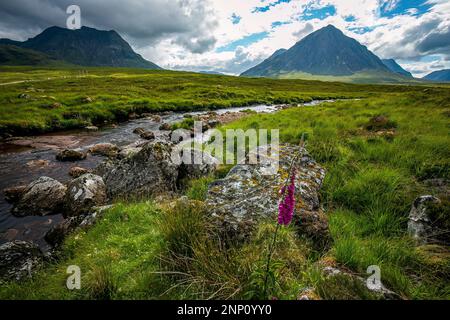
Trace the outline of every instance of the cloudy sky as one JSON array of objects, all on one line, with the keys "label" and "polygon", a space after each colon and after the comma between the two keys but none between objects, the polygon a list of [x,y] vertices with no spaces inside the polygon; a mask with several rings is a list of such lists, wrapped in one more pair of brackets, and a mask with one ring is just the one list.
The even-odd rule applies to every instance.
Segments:
[{"label": "cloudy sky", "polygon": [[97,28],[117,31],[144,57],[165,68],[196,71],[211,70],[232,74],[238,74],[262,61],[279,48],[288,48],[308,34],[329,24],[333,24],[349,36],[357,39],[382,58],[394,58],[407,70],[420,77],[432,71],[450,67],[450,0],[126,0],[21,0],[7,1],[1,0],[0,5],[0,38],[9,38],[17,40],[26,40],[52,25],[65,26],[67,16],[66,9],[71,4],[80,5],[83,25]]}]

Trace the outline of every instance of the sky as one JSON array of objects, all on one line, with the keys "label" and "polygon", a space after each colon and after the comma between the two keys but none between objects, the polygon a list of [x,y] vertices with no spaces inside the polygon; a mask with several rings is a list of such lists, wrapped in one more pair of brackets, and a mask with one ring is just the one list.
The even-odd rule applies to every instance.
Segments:
[{"label": "sky", "polygon": [[381,58],[393,58],[407,70],[419,78],[435,70],[450,68],[450,0],[126,0],[32,0],[21,0],[7,1],[1,0],[0,5],[0,38],[23,40],[35,36],[46,28],[55,25],[64,27],[68,16],[65,11],[69,5],[75,4],[81,7],[82,25],[104,30],[116,30],[145,58],[167,69],[197,71],[214,71],[230,74],[239,74],[261,62],[278,49],[291,47],[307,35],[329,24],[336,26],[349,36],[358,40]]}]

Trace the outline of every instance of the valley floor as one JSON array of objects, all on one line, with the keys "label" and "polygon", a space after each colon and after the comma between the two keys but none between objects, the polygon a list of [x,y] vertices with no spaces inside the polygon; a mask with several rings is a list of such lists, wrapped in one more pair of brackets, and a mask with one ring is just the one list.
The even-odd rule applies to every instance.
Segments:
[{"label": "valley floor", "polygon": [[[329,299],[371,299],[376,298],[362,286],[346,277],[327,278],[322,270],[325,265],[367,278],[367,266],[376,265],[381,268],[381,280],[384,286],[406,299],[450,299],[450,249],[443,243],[418,244],[406,233],[408,213],[414,200],[420,195],[433,194],[442,198],[441,214],[443,223],[450,228],[449,196],[450,150],[449,122],[450,112],[450,89],[401,86],[370,86],[286,80],[251,79],[164,72],[150,72],[128,75],[120,71],[89,71],[90,76],[0,86],[0,127],[3,133],[29,133],[116,120],[133,112],[192,109],[261,103],[289,103],[318,98],[364,98],[360,100],[343,101],[312,107],[291,108],[272,114],[255,114],[229,124],[222,128],[279,128],[281,142],[297,144],[302,134],[306,134],[310,153],[327,171],[321,196],[329,221],[333,242],[328,250],[317,251],[292,228],[282,228],[274,255],[273,280],[266,296],[262,290],[267,249],[275,227],[275,221],[265,221],[251,239],[243,244],[225,244],[212,238],[204,203],[207,187],[210,182],[225,175],[230,168],[224,166],[213,176],[190,182],[189,187],[182,192],[192,201],[181,203],[173,197],[117,202],[92,229],[73,234],[65,241],[58,260],[50,263],[30,281],[1,284],[0,299],[296,299],[307,291],[310,298]],[[69,291],[66,287],[67,269],[71,265],[81,266],[82,274],[82,290]],[[18,75],[16,70],[4,80],[10,82],[41,76],[37,70]],[[388,121],[375,130],[370,120],[381,115]],[[51,110],[45,107],[53,102],[52,95],[62,106]],[[93,103],[79,104],[80,98],[92,97]],[[29,95],[30,99],[17,98],[22,93]],[[437,188],[436,180],[443,182]]]}]

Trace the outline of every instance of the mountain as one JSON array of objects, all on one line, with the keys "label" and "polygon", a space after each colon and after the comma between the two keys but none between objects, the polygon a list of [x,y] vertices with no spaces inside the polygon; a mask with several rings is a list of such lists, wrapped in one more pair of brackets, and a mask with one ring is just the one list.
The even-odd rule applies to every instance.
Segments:
[{"label": "mountain", "polygon": [[37,66],[46,65],[63,65],[64,63],[51,58],[51,57],[41,52],[36,51],[28,49],[21,48],[13,45],[4,44],[0,44],[0,65],[19,65],[28,66],[39,65]]},{"label": "mountain", "polygon": [[50,27],[35,37],[23,42],[19,42],[7,39],[1,39],[0,44],[12,44],[21,48],[34,50],[45,54],[53,59],[60,60],[76,65],[91,66],[128,67],[154,69],[161,69],[159,66],[142,58],[139,54],[135,53],[129,44],[115,31],[103,31],[86,27],[77,30],[73,30],[57,27]]},{"label": "mountain", "polygon": [[423,78],[424,79],[432,81],[445,82],[450,82],[450,69],[446,69],[444,70],[436,71],[431,73]]},{"label": "mountain", "polygon": [[345,36],[343,32],[331,25],[330,25],[310,34],[297,43],[289,49],[275,52],[272,56],[256,66],[243,73],[242,76],[278,76],[283,74],[302,73],[313,75],[342,76],[349,76],[359,72],[372,71],[387,73],[392,73],[378,57],[357,41],[349,37]]},{"label": "mountain", "polygon": [[413,75],[409,72],[404,69],[393,59],[383,59],[382,61],[387,68],[391,71],[410,78],[413,78]]}]

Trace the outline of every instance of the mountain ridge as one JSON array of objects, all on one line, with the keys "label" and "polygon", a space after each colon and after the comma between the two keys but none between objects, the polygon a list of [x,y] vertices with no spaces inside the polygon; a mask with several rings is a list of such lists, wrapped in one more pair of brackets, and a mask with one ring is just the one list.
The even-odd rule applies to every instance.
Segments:
[{"label": "mountain ridge", "polygon": [[40,52],[56,60],[60,60],[75,65],[103,67],[131,67],[151,69],[162,69],[152,62],[145,60],[141,55],[137,54],[127,42],[114,30],[106,31],[87,27],[83,27],[77,30],[71,30],[55,26],[46,29],[38,35],[23,42],[16,41],[8,39],[0,39],[0,44],[14,45],[21,48]]},{"label": "mountain ridge", "polygon": [[310,34],[299,41],[291,48],[283,52],[276,51],[273,55],[258,65],[242,73],[241,76],[278,76],[282,74],[299,72],[313,75],[334,76],[349,76],[359,72],[370,70],[381,72],[391,73],[391,70],[374,54],[356,40],[345,35],[342,31],[331,25],[327,26]]},{"label": "mountain ridge", "polygon": [[393,72],[398,74],[403,75],[410,78],[413,78],[413,75],[402,67],[393,59],[382,59],[382,61],[386,66],[389,69]]},{"label": "mountain ridge", "polygon": [[450,82],[450,69],[445,69],[441,70],[435,71],[425,76],[423,79],[431,81],[435,81]]}]

